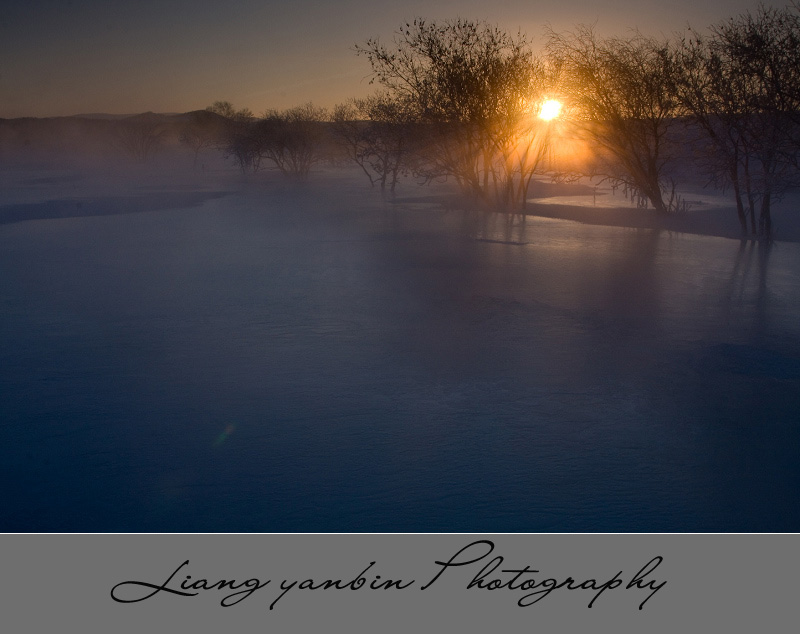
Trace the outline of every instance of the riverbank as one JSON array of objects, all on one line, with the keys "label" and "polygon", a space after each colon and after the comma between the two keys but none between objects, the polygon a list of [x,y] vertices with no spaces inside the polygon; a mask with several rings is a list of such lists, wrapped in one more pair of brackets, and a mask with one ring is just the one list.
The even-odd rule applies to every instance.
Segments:
[{"label": "riverbank", "polygon": [[[525,215],[580,222],[586,224],[635,228],[660,229],[668,231],[734,239],[743,239],[735,208],[731,207],[720,207],[675,213],[668,216],[659,215],[655,210],[649,209],[594,207],[571,205],[529,203]],[[788,209],[779,208],[773,212],[773,238],[779,241],[800,242],[800,219],[796,218],[796,214],[790,214]]]},{"label": "riverbank", "polygon": [[[196,169],[176,161],[171,164],[140,166],[109,166],[104,169],[17,169],[0,173],[3,195],[0,201],[0,224],[27,220],[127,213],[196,206],[207,200],[241,191],[270,193],[304,191],[328,201],[336,199],[355,202],[358,206],[375,204],[377,210],[388,203],[392,208],[462,210],[475,205],[454,189],[453,183],[420,184],[411,178],[403,180],[395,198],[381,198],[377,188],[368,188],[361,174],[352,169],[327,167],[317,170],[305,184],[291,186],[277,171],[245,175],[218,160]],[[734,239],[743,238],[733,202],[717,192],[695,192],[684,195],[691,201],[688,210],[663,217],[653,210],[633,207],[625,197],[607,187],[593,187],[583,183],[554,183],[542,181],[535,184],[537,198],[528,199],[526,216],[572,221],[594,225],[650,229]],[[773,206],[773,240],[800,243],[800,195],[794,194]]]}]

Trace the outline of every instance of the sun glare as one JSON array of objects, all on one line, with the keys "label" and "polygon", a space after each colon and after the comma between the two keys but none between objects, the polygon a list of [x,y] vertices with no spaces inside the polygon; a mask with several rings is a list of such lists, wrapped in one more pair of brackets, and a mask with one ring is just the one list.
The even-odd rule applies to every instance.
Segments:
[{"label": "sun glare", "polygon": [[539,114],[539,118],[548,121],[552,120],[559,116],[562,108],[561,102],[551,99],[543,103]]}]

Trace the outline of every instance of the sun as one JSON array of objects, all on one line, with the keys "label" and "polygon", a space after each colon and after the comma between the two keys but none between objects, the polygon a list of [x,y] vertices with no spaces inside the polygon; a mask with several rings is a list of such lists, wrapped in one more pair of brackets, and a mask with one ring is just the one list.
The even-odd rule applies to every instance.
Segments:
[{"label": "sun", "polygon": [[561,102],[553,99],[549,99],[543,103],[538,116],[541,120],[549,121],[556,118],[560,115],[562,108]]}]

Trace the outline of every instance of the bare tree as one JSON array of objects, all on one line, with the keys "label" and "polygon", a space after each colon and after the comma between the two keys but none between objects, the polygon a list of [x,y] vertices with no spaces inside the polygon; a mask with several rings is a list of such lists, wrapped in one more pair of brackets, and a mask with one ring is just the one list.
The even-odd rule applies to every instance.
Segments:
[{"label": "bare tree", "polygon": [[413,110],[410,105],[385,93],[379,93],[364,99],[354,99],[335,108],[333,116],[333,129],[340,143],[345,149],[349,159],[357,164],[368,177],[372,185],[379,184],[381,191],[385,192],[388,186],[389,192],[393,195],[400,176],[409,170],[408,158],[413,141],[412,131],[415,121]]},{"label": "bare tree", "polygon": [[345,103],[335,105],[332,116],[332,128],[339,147],[344,153],[346,159],[358,165],[367,177],[371,186],[375,185],[376,175],[371,170],[370,158],[371,154],[370,137],[368,130],[369,123],[364,117],[360,107],[354,98]]},{"label": "bare tree", "polygon": [[[748,12],[711,27],[707,36],[694,31],[682,38],[678,52],[681,73],[675,73],[676,92],[687,113],[703,132],[716,158],[705,163],[717,180],[733,187],[742,233],[748,232],[747,219],[752,234],[771,232],[771,204],[797,182],[800,117],[800,14],[796,5],[782,9],[761,7],[754,15]],[[758,205],[758,226],[755,220]]]},{"label": "bare tree", "polygon": [[410,105],[417,121],[425,127],[426,141],[417,173],[427,178],[453,177],[465,191],[487,202],[506,208],[523,207],[531,174],[541,167],[538,152],[530,152],[525,143],[532,122],[537,103],[541,100],[543,89],[541,66],[534,57],[524,35],[513,37],[488,23],[463,20],[439,23],[419,19],[399,29],[390,48],[373,38],[355,49],[367,58],[372,66],[373,77],[396,102]]},{"label": "bare tree", "polygon": [[251,121],[254,117],[253,112],[246,108],[238,109],[240,110],[235,109],[231,102],[227,101],[215,101],[212,105],[207,107],[206,111],[212,112],[232,121]]},{"label": "bare tree", "polygon": [[130,117],[123,120],[117,125],[116,143],[121,149],[140,162],[147,162],[160,149],[168,133],[163,117],[150,112]]},{"label": "bare tree", "polygon": [[705,142],[699,152],[701,165],[709,174],[715,184],[724,188],[730,183],[734,193],[738,217],[743,234],[747,232],[748,211],[744,203],[746,192],[751,203],[749,211],[755,229],[754,201],[749,179],[748,138],[745,132],[746,120],[749,115],[744,97],[747,93],[746,81],[726,61],[718,48],[719,42],[702,38],[699,34],[693,33],[690,38],[685,37],[680,41],[677,56],[679,71],[673,75],[676,95],[691,120],[697,124]]},{"label": "bare tree", "polygon": [[217,101],[207,107],[206,111],[222,117],[224,122],[222,133],[222,145],[226,158],[233,158],[240,168],[243,174],[249,171],[257,171],[260,166],[260,157],[258,143],[255,132],[254,117],[253,112],[246,108],[236,109],[229,101]]},{"label": "bare tree", "polygon": [[204,150],[224,148],[228,141],[229,127],[226,120],[212,110],[187,112],[185,123],[181,126],[178,137],[180,142],[190,148],[193,152],[193,167],[196,167],[199,156]]},{"label": "bare tree", "polygon": [[762,6],[755,15],[748,13],[712,28],[715,47],[730,71],[745,88],[739,95],[739,106],[743,114],[736,127],[744,142],[744,171],[749,197],[752,229],[755,233],[755,200],[760,203],[758,232],[769,236],[772,227],[771,204],[782,196],[788,188],[797,184],[797,163],[798,115],[800,108],[798,85],[800,81],[800,32],[798,28],[797,13],[789,9],[766,8]]},{"label": "bare tree", "polygon": [[259,159],[268,158],[284,175],[301,180],[305,180],[313,166],[324,158],[324,142],[325,133],[324,122],[328,117],[326,110],[308,103],[282,111],[270,111],[260,120],[255,123],[253,134]]},{"label": "bare tree", "polygon": [[256,172],[260,169],[261,161],[261,141],[259,137],[258,122],[252,121],[238,121],[228,128],[227,139],[225,150],[226,158],[232,157],[244,174],[251,171]]},{"label": "bare tree", "polygon": [[[671,92],[669,79],[673,72],[673,59],[669,44],[637,34],[629,38],[600,38],[591,27],[580,26],[574,32],[561,34],[550,31],[547,46],[552,64],[560,74],[560,86],[571,112],[570,117],[581,135],[597,148],[601,160],[596,167],[600,174],[621,182],[638,191],[662,214],[675,209],[674,184],[667,181],[667,168],[676,156],[676,147],[672,135],[676,121],[676,101]],[[666,193],[672,193],[672,198],[665,200]]]}]

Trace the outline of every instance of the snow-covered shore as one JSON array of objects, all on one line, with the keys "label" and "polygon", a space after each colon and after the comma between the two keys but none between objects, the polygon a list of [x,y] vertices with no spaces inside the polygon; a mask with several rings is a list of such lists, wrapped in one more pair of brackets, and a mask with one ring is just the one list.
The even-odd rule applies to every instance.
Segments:
[{"label": "snow-covered shore", "polygon": [[[265,193],[290,187],[279,173],[269,172],[243,176],[216,156],[193,170],[184,160],[147,166],[111,165],[104,168],[46,168],[24,167],[0,171],[0,224],[25,220],[126,213],[197,205],[208,199],[241,191],[256,192],[261,188]],[[566,220],[596,225],[661,229],[673,232],[742,239],[733,201],[720,191],[696,189],[682,193],[689,203],[687,211],[660,217],[653,209],[638,209],[619,192],[607,186],[591,187],[582,185],[549,183],[543,178],[527,203],[526,215]],[[315,171],[304,189],[330,199],[357,198],[362,205],[372,201],[376,208],[405,207],[457,210],[465,202],[450,183],[422,185],[409,178],[403,182],[395,199],[382,199],[355,170],[347,168],[323,168]],[[800,242],[800,194],[791,193],[773,207],[773,240]]]}]

